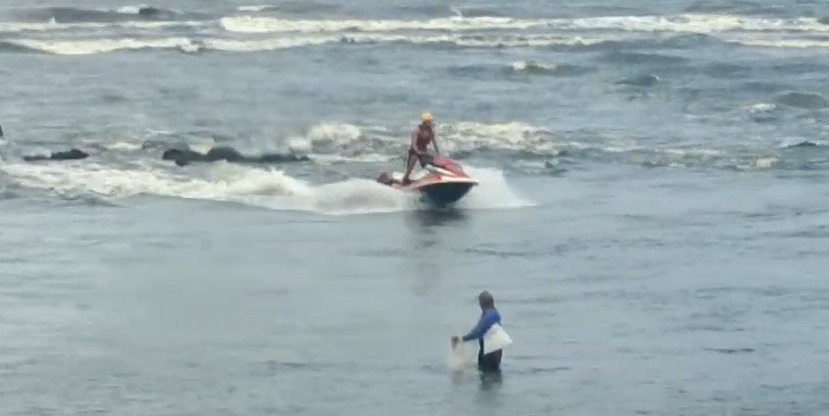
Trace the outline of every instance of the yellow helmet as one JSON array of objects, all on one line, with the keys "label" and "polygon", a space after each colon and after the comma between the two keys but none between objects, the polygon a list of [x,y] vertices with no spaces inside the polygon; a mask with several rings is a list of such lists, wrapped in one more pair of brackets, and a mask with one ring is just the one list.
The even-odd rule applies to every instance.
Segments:
[{"label": "yellow helmet", "polygon": [[432,115],[428,112],[424,112],[421,116],[421,122],[431,122],[433,119]]}]

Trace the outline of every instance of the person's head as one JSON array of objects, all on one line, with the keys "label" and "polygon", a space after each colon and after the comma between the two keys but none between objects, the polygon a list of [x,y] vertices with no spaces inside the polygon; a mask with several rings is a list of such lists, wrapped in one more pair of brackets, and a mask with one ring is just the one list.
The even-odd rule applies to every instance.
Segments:
[{"label": "person's head", "polygon": [[433,119],[432,115],[428,112],[424,112],[421,116],[421,124],[425,126],[432,127],[433,127]]},{"label": "person's head", "polygon": [[482,310],[490,308],[494,308],[494,299],[492,295],[488,291],[484,290],[478,296],[479,304]]},{"label": "person's head", "polygon": [[376,181],[383,184],[387,184],[391,183],[391,179],[390,175],[386,172],[381,172],[383,173],[380,173]]}]

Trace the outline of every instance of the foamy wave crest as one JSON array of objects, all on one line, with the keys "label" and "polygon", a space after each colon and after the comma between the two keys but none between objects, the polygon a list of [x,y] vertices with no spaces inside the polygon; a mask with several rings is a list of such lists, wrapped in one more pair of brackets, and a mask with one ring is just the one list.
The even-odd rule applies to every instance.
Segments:
[{"label": "foamy wave crest", "polygon": [[335,38],[337,42],[364,43],[397,42],[423,45],[434,44],[451,44],[463,47],[494,48],[511,47],[538,47],[561,46],[583,46],[597,44],[617,39],[611,36],[593,36],[589,37],[551,34],[536,34],[528,35],[491,33],[483,35],[465,35],[453,34],[428,36],[424,35],[363,34],[351,34]]},{"label": "foamy wave crest", "polygon": [[226,31],[246,33],[291,32],[304,32],[309,33],[354,31],[359,32],[382,32],[406,30],[458,31],[509,29],[522,30],[543,27],[562,30],[612,30],[630,32],[662,32],[713,33],[735,31],[763,32],[772,31],[788,31],[824,33],[829,31],[829,25],[825,25],[815,18],[806,17],[790,19],[775,19],[741,16],[709,14],[686,14],[677,16],[616,16],[563,19],[524,19],[501,17],[456,17],[414,21],[390,20],[291,20],[266,17],[238,16],[221,18],[220,24]]},{"label": "foamy wave crest", "polygon": [[824,40],[806,39],[726,39],[727,42],[733,43],[746,46],[750,46],[770,48],[785,48],[808,49],[824,49],[829,48],[829,39]]},{"label": "foamy wave crest", "polygon": [[446,132],[441,134],[441,145],[452,151],[470,151],[482,149],[521,150],[535,151],[548,154],[555,152],[555,145],[552,132],[546,129],[519,122],[485,124],[477,122],[461,122],[448,127]]},{"label": "foamy wave crest", "polygon": [[133,21],[111,22],[89,22],[67,23],[58,23],[53,20],[52,21],[41,23],[35,22],[31,23],[27,22],[0,22],[0,32],[8,33],[27,32],[64,31],[69,30],[86,29],[90,30],[97,29],[120,28],[143,29],[156,29],[174,27],[191,27],[204,26],[209,24],[208,22],[192,21]]},{"label": "foamy wave crest", "polygon": [[[155,29],[169,27],[219,27],[229,32],[240,33],[289,33],[320,34],[372,32],[421,31],[456,32],[498,30],[524,30],[542,28],[559,31],[601,30],[605,31],[650,33],[664,32],[714,34],[723,32],[782,33],[794,32],[819,34],[829,32],[829,26],[812,17],[781,19],[712,14],[685,14],[673,16],[608,16],[577,18],[550,18],[528,19],[486,16],[466,17],[452,17],[423,20],[371,20],[367,19],[317,20],[298,20],[260,16],[228,16],[215,20],[196,21],[188,20],[134,20],[58,22],[54,20],[41,22],[0,22],[0,32],[51,31],[78,29],[130,28],[137,29]],[[242,11],[253,12],[268,10],[271,6],[241,6]],[[119,13],[132,14],[141,13],[141,6],[119,8]]]},{"label": "foamy wave crest", "polygon": [[[299,148],[306,152],[317,152],[314,159],[320,161],[329,161],[376,162],[398,160],[402,155],[395,153],[391,155],[376,153],[382,149],[394,149],[393,152],[405,152],[405,139],[402,143],[400,137],[408,137],[409,131],[396,131],[380,126],[357,126],[345,123],[323,122],[311,127],[304,136],[291,138],[290,143],[291,148]],[[546,156],[557,153],[557,148],[569,145],[555,141],[553,133],[548,129],[520,122],[488,123],[464,121],[456,123],[438,124],[438,135],[441,148],[451,153],[485,150],[505,150],[527,152],[536,152]],[[348,156],[343,156],[342,149],[347,149]]]},{"label": "foamy wave crest", "polygon": [[[386,129],[381,127],[359,127],[348,123],[332,122],[321,122],[308,129],[304,136],[289,138],[289,146],[293,149],[301,149],[306,153],[316,152],[313,160],[320,162],[378,162],[391,160],[395,158],[390,156],[377,154],[373,147],[377,134],[385,136]],[[364,128],[369,130],[374,138],[368,140]]]},{"label": "foamy wave crest", "polygon": [[433,30],[452,31],[494,29],[527,29],[548,25],[550,21],[542,20],[534,20],[493,17],[484,17],[464,18],[460,17],[433,19],[422,21],[382,20],[290,20],[265,17],[236,16],[222,18],[220,22],[226,31],[245,33],[298,32],[304,32],[308,33],[353,31],[366,32],[377,32],[407,30]]},{"label": "foamy wave crest", "polygon": [[774,19],[730,15],[708,14],[686,14],[677,16],[619,16],[580,18],[567,21],[559,20],[554,26],[566,29],[610,29],[623,31],[646,32],[662,32],[711,33],[738,31],[766,32],[771,31],[829,32],[829,26],[823,24],[814,18]]},{"label": "foamy wave crest", "polygon": [[768,103],[762,102],[760,103],[755,103],[747,106],[748,111],[751,113],[762,113],[771,111],[777,108],[777,105],[774,103]]},{"label": "foamy wave crest", "polygon": [[126,142],[114,142],[105,145],[104,147],[111,150],[122,151],[137,151],[142,149],[142,143]]},{"label": "foamy wave crest", "polygon": [[332,36],[326,37],[310,37],[280,38],[257,40],[238,40],[210,39],[203,41],[202,46],[203,49],[231,52],[244,52],[271,51],[292,48],[312,46],[334,43],[342,41],[341,37]]},{"label": "foamy wave crest", "polygon": [[323,122],[311,127],[307,135],[308,139],[314,142],[326,142],[349,143],[358,140],[363,134],[361,128],[357,126],[345,123],[327,122]]},{"label": "foamy wave crest", "polygon": [[261,12],[265,11],[278,9],[278,6],[268,5],[242,5],[237,8],[238,11],[245,12]]},{"label": "foamy wave crest", "polygon": [[[580,75],[591,71],[591,67],[562,63],[556,63],[542,62],[531,60],[514,61],[508,66],[513,72],[522,73],[533,75],[557,75],[561,76],[576,75]],[[596,41],[601,42],[601,40]]]},{"label": "foamy wave crest", "polygon": [[168,14],[172,12],[160,9],[159,9],[144,5],[137,5],[133,6],[124,6],[120,7],[115,10],[117,13],[129,15],[154,14],[169,13]]},{"label": "foamy wave crest", "polygon": [[513,70],[518,71],[528,71],[530,72],[535,70],[540,71],[550,71],[555,69],[555,65],[548,65],[534,61],[516,61],[518,62],[513,62],[510,66]]},{"label": "foamy wave crest", "polygon": [[303,36],[248,40],[222,39],[205,39],[196,41],[183,37],[157,38],[133,38],[82,40],[60,40],[12,39],[4,43],[38,51],[61,55],[86,55],[131,50],[160,49],[174,49],[189,53],[204,51],[245,52],[268,51],[346,42],[355,44],[389,42],[404,42],[414,44],[452,44],[463,47],[479,47],[483,48],[506,47],[537,47],[561,45],[589,45],[606,41],[611,38],[589,38],[549,35],[516,36],[512,35],[468,36],[450,36],[356,35],[345,37],[337,35],[318,36]]},{"label": "foamy wave crest", "polygon": [[370,154],[355,156],[345,156],[334,154],[316,154],[312,155],[315,162],[320,163],[336,163],[345,162],[368,163],[388,162],[400,159],[399,155],[385,155],[374,153]]},{"label": "foamy wave crest", "polygon": [[[594,45],[618,39],[612,36],[598,36],[590,37],[563,35],[491,35],[487,36],[453,36],[442,42],[449,42],[464,47],[498,48],[505,47],[539,47],[562,46],[585,46]],[[437,42],[437,40],[430,40],[422,41],[416,38],[411,41],[417,43],[426,43]]]},{"label": "foamy wave crest", "polygon": [[170,38],[144,39],[126,38],[117,39],[73,40],[60,41],[50,40],[36,40],[24,39],[12,40],[6,43],[38,51],[61,55],[88,55],[130,50],[159,49],[173,49],[188,53],[193,53],[208,50],[232,52],[243,52],[266,51],[317,45],[342,41],[339,37],[326,37],[284,38],[246,41],[240,40],[208,39],[196,41],[183,37],[172,37]]},{"label": "foamy wave crest", "polygon": [[125,38],[121,39],[77,40],[68,41],[38,40],[21,39],[9,41],[11,43],[35,50],[60,55],[84,55],[105,53],[123,50],[162,49],[178,49],[188,52],[193,52],[199,50],[200,46],[185,38],[140,39]]}]

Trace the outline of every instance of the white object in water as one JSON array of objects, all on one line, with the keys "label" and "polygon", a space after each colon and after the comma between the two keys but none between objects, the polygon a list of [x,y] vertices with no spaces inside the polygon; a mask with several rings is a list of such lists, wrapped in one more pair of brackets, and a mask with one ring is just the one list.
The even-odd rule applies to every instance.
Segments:
[{"label": "white object in water", "polygon": [[447,359],[447,365],[451,371],[458,372],[462,370],[466,366],[467,358],[467,354],[464,347],[462,343],[460,343],[453,347]]},{"label": "white object in water", "polygon": [[511,345],[513,341],[502,327],[496,323],[491,326],[489,330],[483,336],[484,344],[483,353],[486,354],[502,349],[507,346]]}]

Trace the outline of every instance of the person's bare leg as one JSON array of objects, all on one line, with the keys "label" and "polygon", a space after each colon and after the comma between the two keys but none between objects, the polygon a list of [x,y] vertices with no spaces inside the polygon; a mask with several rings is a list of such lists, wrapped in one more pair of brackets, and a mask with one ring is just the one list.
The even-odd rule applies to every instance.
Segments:
[{"label": "person's bare leg", "polygon": [[403,177],[402,184],[406,184],[411,181],[409,177],[414,167],[417,160],[414,156],[414,154],[410,152],[408,155],[407,164],[407,169]]}]

